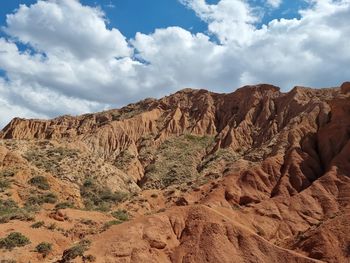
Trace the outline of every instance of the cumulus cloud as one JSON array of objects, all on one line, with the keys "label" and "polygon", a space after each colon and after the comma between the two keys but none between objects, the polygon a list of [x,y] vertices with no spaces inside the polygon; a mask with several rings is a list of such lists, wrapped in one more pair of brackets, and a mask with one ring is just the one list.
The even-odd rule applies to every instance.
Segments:
[{"label": "cumulus cloud", "polygon": [[45,118],[46,116],[44,115],[30,110],[26,107],[19,104],[15,104],[8,98],[13,95],[11,91],[10,93],[10,88],[6,82],[2,79],[0,77],[0,126],[5,126],[10,119],[16,117],[20,116],[30,118]]},{"label": "cumulus cloud", "polygon": [[29,44],[38,50],[44,52],[65,57],[68,56],[73,56],[79,59],[102,58],[121,57],[130,55],[131,51],[124,36],[117,29],[107,30],[103,12],[97,8],[82,5],[76,0],[52,0],[50,1],[41,1],[29,7],[25,5],[20,5],[19,9],[13,14],[9,14],[6,19],[7,25],[5,32],[14,37],[23,43]]},{"label": "cumulus cloud", "polygon": [[274,8],[278,8],[282,3],[282,0],[267,0],[268,5],[269,5]]},{"label": "cumulus cloud", "polygon": [[[265,82],[281,86],[285,91],[294,85],[304,85],[320,87],[337,85],[350,75],[350,0],[309,0],[310,7],[305,10],[300,10],[300,19],[286,19],[274,20],[265,25],[256,27],[262,16],[261,11],[242,0],[222,0],[215,4],[209,4],[203,0],[181,0],[182,3],[193,10],[197,16],[208,24],[208,31],[194,34],[180,27],[170,27],[156,30],[150,34],[136,33],[134,39],[127,39],[115,28],[107,29],[105,16],[100,9],[82,5],[78,0],[50,0],[41,1],[29,6],[22,5],[14,13],[7,16],[7,24],[4,29],[9,37],[0,38],[0,69],[6,72],[6,77],[0,77],[0,125],[4,125],[13,116],[34,117],[50,117],[65,113],[76,114],[120,106],[147,97],[159,97],[185,87],[204,88],[220,92],[228,92],[242,85]],[[24,43],[28,50],[19,49],[17,43]]]},{"label": "cumulus cloud", "polygon": [[233,42],[242,45],[246,45],[251,42],[255,28],[254,23],[259,21],[258,9],[250,7],[247,2],[240,0],[222,0],[214,5],[207,4],[205,0],[179,0],[186,6],[194,10],[201,19],[208,23],[208,30],[217,36],[221,43]]},{"label": "cumulus cloud", "polygon": [[[157,86],[157,89],[162,89],[161,85],[168,83],[172,87],[179,87],[179,82],[184,87],[194,87],[220,85],[216,76],[224,73],[225,70],[223,62],[227,51],[226,47],[218,45],[210,41],[208,36],[200,33],[194,35],[184,29],[177,27],[171,27],[169,28],[156,30],[153,34],[148,35],[137,33],[135,38],[132,42],[133,46],[137,49],[141,58],[149,62],[145,69],[145,73],[150,88]],[[157,72],[162,73],[157,78]]]}]

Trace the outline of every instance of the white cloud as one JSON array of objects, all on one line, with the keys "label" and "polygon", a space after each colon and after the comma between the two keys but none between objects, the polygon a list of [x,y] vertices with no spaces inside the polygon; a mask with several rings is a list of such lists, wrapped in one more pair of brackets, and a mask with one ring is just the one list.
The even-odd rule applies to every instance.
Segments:
[{"label": "white cloud", "polygon": [[274,8],[278,8],[282,3],[282,0],[267,0],[268,5],[269,5]]},{"label": "white cloud", "polygon": [[[150,87],[159,86],[158,81],[170,83],[172,87],[179,87],[179,82],[181,86],[194,86],[198,87],[213,84],[215,83],[219,85],[216,78],[217,75],[224,70],[221,64],[226,53],[226,47],[217,45],[210,41],[208,36],[201,33],[194,35],[184,29],[177,27],[171,27],[169,28],[156,30],[154,34],[148,35],[138,33],[132,43],[139,53],[139,56],[151,64],[145,66],[146,74]],[[159,76],[157,72],[161,73]]]},{"label": "white cloud", "polygon": [[30,110],[27,107],[19,105],[18,103],[13,103],[9,97],[12,95],[12,87],[2,79],[0,77],[0,127],[4,127],[8,122],[11,119],[18,116],[34,118],[36,117],[38,118],[42,118],[46,116]]},{"label": "white cloud", "polygon": [[41,51],[60,56],[73,56],[79,59],[120,57],[130,55],[130,50],[124,37],[117,29],[110,30],[106,28],[103,12],[99,9],[81,5],[77,0],[51,0],[49,1],[41,1],[29,7],[25,5],[21,5],[15,14],[7,15],[6,21],[7,23],[5,30],[8,34],[22,42],[31,45]]},{"label": "white cloud", "polygon": [[205,0],[180,0],[183,4],[192,9],[193,9],[200,18],[208,23],[208,30],[217,36],[221,43],[233,42],[239,45],[246,45],[251,42],[255,28],[253,24],[260,20],[258,9],[255,9],[249,6],[247,2],[239,0],[221,0],[215,5],[207,4]]},{"label": "white cloud", "polygon": [[[107,29],[104,14],[98,9],[84,6],[77,1],[69,0],[40,1],[28,7],[23,5],[13,14],[8,16],[6,31],[10,36],[8,39],[0,38],[0,69],[6,71],[7,80],[0,77],[0,126],[16,115],[27,117],[48,117],[68,113],[75,114],[118,106],[147,97],[154,96],[158,97],[185,87],[205,88],[221,92],[228,92],[239,86],[259,82],[272,83],[288,90],[292,85],[325,86],[337,85],[350,75],[350,0],[335,1],[327,0],[310,1],[310,7],[300,12],[301,18],[274,20],[260,28],[256,28],[256,22],[261,20],[261,13],[243,0],[221,0],[215,5],[209,5],[203,0],[181,0],[186,6],[193,9],[199,17],[208,23],[208,32],[193,34],[179,27],[172,27],[155,30],[152,34],[137,33],[133,39],[126,40],[117,29]],[[17,46],[18,41],[26,43],[36,50],[20,51]],[[218,38],[218,43],[210,38],[214,35]]]}]

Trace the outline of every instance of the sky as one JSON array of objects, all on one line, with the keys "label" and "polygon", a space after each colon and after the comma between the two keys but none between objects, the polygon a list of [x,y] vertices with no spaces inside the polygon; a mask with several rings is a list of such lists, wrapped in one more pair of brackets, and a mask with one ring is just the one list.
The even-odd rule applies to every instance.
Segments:
[{"label": "sky", "polygon": [[269,83],[279,86],[282,91],[287,91],[297,85],[319,88],[337,86],[350,78],[350,0],[171,0],[12,0],[0,2],[0,128],[5,126],[13,117],[36,118],[50,118],[65,114],[74,115],[120,107],[147,97],[160,97],[184,88],[204,88],[216,92],[231,92],[246,84]]}]

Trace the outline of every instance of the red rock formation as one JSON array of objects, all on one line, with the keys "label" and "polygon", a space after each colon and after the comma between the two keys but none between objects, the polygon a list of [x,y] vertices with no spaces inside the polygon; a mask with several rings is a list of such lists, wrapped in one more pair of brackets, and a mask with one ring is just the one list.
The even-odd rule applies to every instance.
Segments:
[{"label": "red rock formation", "polygon": [[97,257],[97,262],[322,262],[349,262],[349,224],[347,220],[350,210],[350,87],[348,81],[339,88],[317,89],[297,87],[284,94],[277,87],[265,84],[240,88],[231,94],[219,94],[201,90],[183,90],[159,100],[146,100],[121,109],[73,117],[66,116],[47,121],[15,119],[5,127],[0,136],[4,139],[54,139],[82,145],[108,162],[115,160],[127,150],[131,159],[125,172],[137,183],[148,175],[145,171],[151,162],[141,159],[141,150],[145,140],[155,149],[166,140],[185,134],[214,137],[213,143],[208,146],[202,157],[203,162],[196,167],[199,172],[205,171],[204,159],[215,163],[215,154],[224,149],[232,155],[217,162],[215,168],[220,177],[208,179],[206,184],[190,188],[178,198],[165,201],[166,206],[176,206],[156,215],[138,218],[122,225],[115,226],[104,232],[92,237],[93,243],[89,252]]}]

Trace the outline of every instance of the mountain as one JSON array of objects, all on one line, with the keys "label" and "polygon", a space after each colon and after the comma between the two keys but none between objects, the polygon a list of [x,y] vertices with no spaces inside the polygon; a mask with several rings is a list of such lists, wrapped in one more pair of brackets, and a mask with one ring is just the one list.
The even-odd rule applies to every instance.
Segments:
[{"label": "mountain", "polygon": [[[64,116],[49,120],[30,120],[15,118],[0,132],[0,246],[4,260],[22,262],[270,262],[350,262],[350,98],[350,83],[346,82],[339,87],[319,89],[296,87],[284,94],[277,86],[265,84],[242,87],[231,93],[219,94],[204,90],[185,89],[161,99],[147,99],[120,109],[78,116]],[[8,236],[14,231],[22,233],[20,237]],[[27,237],[30,243],[22,241]]]}]

